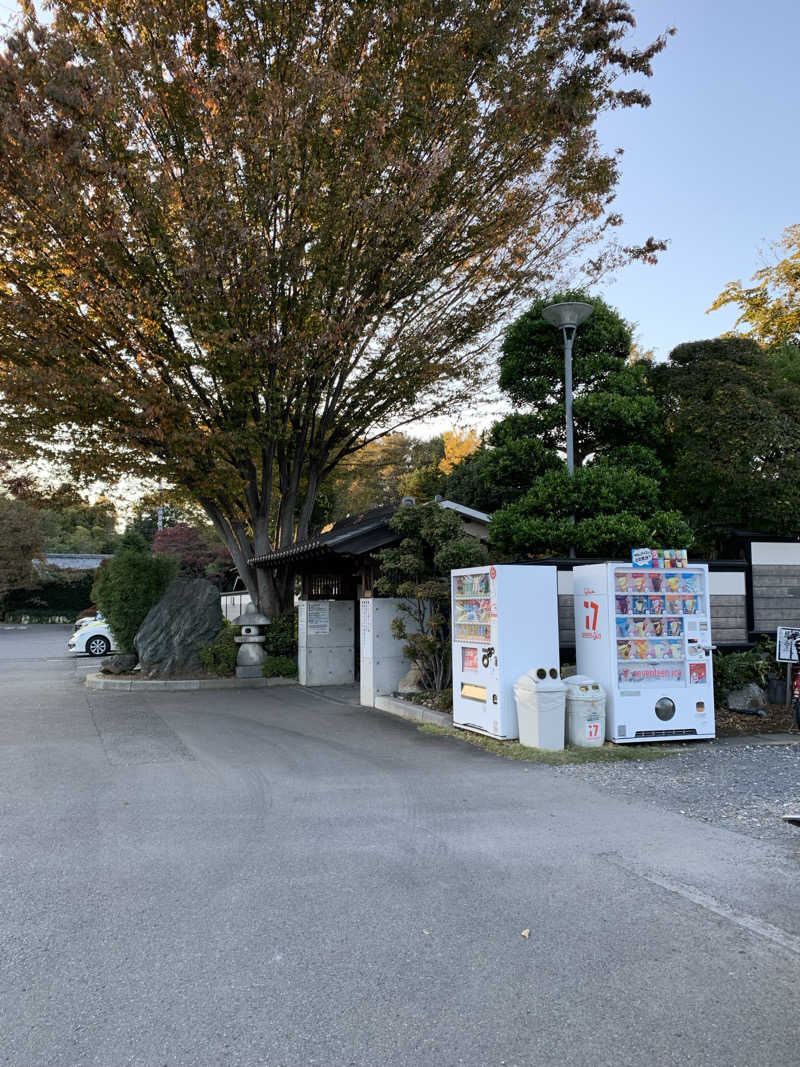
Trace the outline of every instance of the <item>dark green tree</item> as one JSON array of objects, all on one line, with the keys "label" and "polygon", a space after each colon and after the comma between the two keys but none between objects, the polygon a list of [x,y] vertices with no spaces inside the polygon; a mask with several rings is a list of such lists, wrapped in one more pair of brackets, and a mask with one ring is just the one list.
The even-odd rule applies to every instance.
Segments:
[{"label": "dark green tree", "polygon": [[123,537],[113,559],[106,561],[100,569],[92,591],[92,596],[110,625],[120,651],[130,653],[134,652],[133,640],[147,613],[161,598],[174,578],[178,568],[178,560],[168,555],[153,555],[144,537],[130,530]]},{"label": "dark green tree", "polygon": [[478,449],[456,466],[447,478],[442,492],[448,498],[485,512],[491,513],[524,495],[542,474],[560,466],[560,461],[554,450],[543,443],[538,436],[539,418],[535,415],[514,413],[494,424]]},{"label": "dark green tree", "polygon": [[644,545],[691,546],[693,538],[692,530],[677,511],[663,510],[659,503],[661,490],[658,481],[633,469],[601,459],[577,470],[571,479],[564,465],[542,475],[526,495],[495,513],[490,524],[490,536],[493,546],[509,558],[518,559],[567,554],[572,546],[579,557],[626,557],[632,547]]},{"label": "dark green tree", "polygon": [[631,326],[608,304],[581,291],[571,291],[537,299],[507,330],[502,347],[499,384],[515,404],[529,409],[528,431],[549,449],[563,453],[566,447],[564,392],[564,352],[561,332],[545,322],[541,313],[548,304],[566,300],[582,301],[592,304],[593,313],[577,332],[573,350],[574,435],[575,461],[578,466],[593,454],[612,455],[631,440],[653,442],[661,429],[660,411],[650,381],[652,369],[649,359],[631,360],[633,338]]},{"label": "dark green tree", "polygon": [[780,364],[753,340],[739,336],[681,344],[671,352],[669,363],[658,370],[657,382],[669,432],[660,453],[667,472],[666,493],[671,506],[680,510],[696,530],[699,547],[710,553],[723,547],[730,529],[743,529],[795,538],[800,528],[800,386],[788,379]]},{"label": "dark green tree", "polygon": [[405,654],[420,670],[423,688],[438,691],[451,685],[452,671],[450,637],[450,571],[454,568],[480,565],[487,560],[487,550],[477,539],[464,533],[460,517],[451,510],[429,503],[400,508],[391,521],[391,526],[403,539],[398,547],[383,550],[380,554],[382,575],[377,584],[379,595],[403,598],[401,615],[394,620],[392,627],[395,636],[406,641]]}]

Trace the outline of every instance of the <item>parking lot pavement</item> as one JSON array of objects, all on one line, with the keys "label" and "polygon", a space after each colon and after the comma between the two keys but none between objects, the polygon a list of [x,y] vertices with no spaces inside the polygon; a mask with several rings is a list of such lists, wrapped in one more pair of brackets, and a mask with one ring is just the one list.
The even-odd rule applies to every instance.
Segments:
[{"label": "parking lot pavement", "polygon": [[86,691],[81,666],[63,653],[65,633],[0,631],[3,698],[0,714],[0,909],[3,949],[1,1062],[14,1065],[187,1065],[519,1067],[547,1064],[794,1065],[800,920],[796,906],[798,857],[794,839],[764,841],[550,768],[507,761],[466,745],[421,734],[411,724],[355,706],[341,695],[292,687],[251,691],[141,694]]}]

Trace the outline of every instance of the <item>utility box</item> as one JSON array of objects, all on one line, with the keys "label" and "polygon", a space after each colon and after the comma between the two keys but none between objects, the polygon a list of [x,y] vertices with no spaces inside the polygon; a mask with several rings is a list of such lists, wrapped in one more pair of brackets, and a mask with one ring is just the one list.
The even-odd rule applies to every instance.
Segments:
[{"label": "utility box", "polygon": [[298,602],[298,680],[301,685],[310,686],[339,685],[351,684],[355,681],[354,605],[353,601],[314,600]]},{"label": "utility box", "polygon": [[521,676],[513,686],[517,710],[520,743],[527,746],[550,751],[559,751],[565,748],[565,698],[566,690],[555,669],[538,668]]},{"label": "utility box", "polygon": [[605,739],[605,692],[597,682],[587,676],[575,675],[565,680],[566,692],[566,724],[567,744],[579,747],[602,747]]}]

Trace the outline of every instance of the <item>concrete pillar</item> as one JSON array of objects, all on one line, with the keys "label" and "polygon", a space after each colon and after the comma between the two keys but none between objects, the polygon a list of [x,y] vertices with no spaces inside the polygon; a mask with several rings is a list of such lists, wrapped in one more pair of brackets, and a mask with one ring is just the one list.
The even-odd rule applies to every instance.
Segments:
[{"label": "concrete pillar", "polygon": [[[401,600],[393,598],[365,598],[360,601],[360,703],[365,706],[375,706],[375,698],[380,695],[390,695],[396,691],[400,680],[411,668],[412,662],[402,654],[405,641],[396,639],[391,631],[391,621],[398,616]],[[411,619],[403,613],[403,619],[409,632],[415,629]]]},{"label": "concrete pillar", "polygon": [[300,601],[298,605],[298,676],[300,684],[308,686],[341,685],[353,683],[355,679],[354,662],[354,602],[348,601],[323,600],[319,601]]}]

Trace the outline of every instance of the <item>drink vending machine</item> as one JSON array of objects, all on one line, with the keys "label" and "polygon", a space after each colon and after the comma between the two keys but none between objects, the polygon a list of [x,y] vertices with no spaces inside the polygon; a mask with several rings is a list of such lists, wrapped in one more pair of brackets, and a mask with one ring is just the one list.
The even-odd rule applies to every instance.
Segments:
[{"label": "drink vending machine", "polygon": [[452,613],[453,715],[454,725],[500,739],[517,738],[519,734],[513,685],[520,676],[530,670],[543,671],[542,677],[559,678],[559,646],[556,568],[551,566],[493,565],[451,571]]},{"label": "drink vending machine", "polygon": [[688,739],[713,738],[715,733],[708,567],[702,564],[689,564],[684,568],[638,568],[629,564],[609,563],[576,567],[573,572],[574,583],[577,671],[598,681],[607,692],[606,737],[619,743],[681,738]]}]

